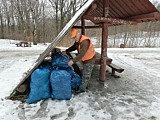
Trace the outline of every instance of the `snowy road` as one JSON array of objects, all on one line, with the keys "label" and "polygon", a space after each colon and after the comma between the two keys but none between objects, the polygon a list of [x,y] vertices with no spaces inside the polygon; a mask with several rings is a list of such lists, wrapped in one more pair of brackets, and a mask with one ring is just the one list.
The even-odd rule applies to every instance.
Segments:
[{"label": "snowy road", "polygon": [[88,92],[80,94],[75,96],[73,95],[71,100],[67,101],[63,101],[53,100],[50,99],[33,104],[27,105],[26,103],[22,103],[18,101],[5,100],[4,98],[9,95],[14,88],[19,82],[22,78],[24,72],[26,72],[33,63],[40,53],[40,51],[36,50],[14,50],[0,51],[0,86],[1,90],[0,95],[0,119],[3,120],[68,120],[131,120],[160,120],[160,63],[159,65],[160,57],[160,49],[108,49],[108,56],[113,59],[113,63],[125,69],[125,70],[122,74],[115,73],[121,77],[118,78],[111,77],[109,73],[107,74],[106,79],[105,85],[103,86],[97,82],[99,71],[99,66],[96,66],[92,75],[92,79],[90,83],[90,87]]}]

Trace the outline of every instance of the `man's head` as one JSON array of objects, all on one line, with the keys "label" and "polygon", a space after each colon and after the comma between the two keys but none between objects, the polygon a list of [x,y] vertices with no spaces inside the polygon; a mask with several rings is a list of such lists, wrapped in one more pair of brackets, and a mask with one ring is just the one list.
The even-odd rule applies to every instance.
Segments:
[{"label": "man's head", "polygon": [[77,37],[76,36],[78,32],[78,30],[73,28],[71,32],[71,38]]},{"label": "man's head", "polygon": [[73,28],[71,32],[71,38],[75,40],[77,42],[78,42],[81,36],[80,32],[79,34],[78,31],[78,30],[74,28]]}]

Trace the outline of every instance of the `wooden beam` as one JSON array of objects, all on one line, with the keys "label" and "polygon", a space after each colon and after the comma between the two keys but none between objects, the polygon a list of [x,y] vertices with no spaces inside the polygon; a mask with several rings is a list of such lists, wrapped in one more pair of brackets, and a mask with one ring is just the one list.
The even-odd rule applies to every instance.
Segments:
[{"label": "wooden beam", "polygon": [[[93,29],[102,28],[102,25],[98,26],[85,26],[85,29]],[[84,27],[80,26],[75,26],[72,28],[82,29]]]},{"label": "wooden beam", "polygon": [[120,19],[116,18],[112,18],[100,17],[84,16],[83,15],[83,19],[91,20],[92,22],[96,24],[99,23],[106,23],[115,25],[119,24],[117,25],[123,25],[127,24],[132,25],[137,25],[137,22],[135,21]]},{"label": "wooden beam", "polygon": [[156,20],[160,20],[160,13],[158,12],[152,12],[154,13],[144,14],[135,16],[127,18],[126,19],[130,20],[134,20],[140,22],[146,20],[151,20],[155,19]]}]

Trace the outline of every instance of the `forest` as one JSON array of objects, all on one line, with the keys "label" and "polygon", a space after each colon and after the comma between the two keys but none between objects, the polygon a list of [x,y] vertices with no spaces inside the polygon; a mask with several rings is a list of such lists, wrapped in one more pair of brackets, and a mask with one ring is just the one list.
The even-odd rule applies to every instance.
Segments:
[{"label": "forest", "polygon": [[[8,39],[21,40],[31,42],[34,44],[41,43],[46,43],[51,42],[58,34],[63,28],[66,24],[74,15],[80,7],[84,4],[86,0],[31,0],[0,0],[0,39]],[[121,38],[120,42],[124,44],[128,47],[136,47],[140,46],[147,47],[157,47],[157,40],[153,42],[151,38],[156,38],[160,37],[160,21],[153,22],[141,23],[135,26],[124,25],[120,26],[113,26],[109,27],[109,41],[111,38],[111,42],[109,42],[109,47],[116,47],[120,44],[116,40]],[[101,29],[94,29],[92,30],[87,30],[86,33],[88,36],[96,39],[95,47],[99,47],[101,43]],[[65,42],[60,42],[59,45],[62,46],[68,46],[70,43],[68,39],[70,39],[69,35],[66,35]],[[160,3],[155,0],[153,3],[159,11],[160,9]],[[94,23],[86,22],[86,24],[92,24]],[[142,37],[144,39],[138,39]]]}]

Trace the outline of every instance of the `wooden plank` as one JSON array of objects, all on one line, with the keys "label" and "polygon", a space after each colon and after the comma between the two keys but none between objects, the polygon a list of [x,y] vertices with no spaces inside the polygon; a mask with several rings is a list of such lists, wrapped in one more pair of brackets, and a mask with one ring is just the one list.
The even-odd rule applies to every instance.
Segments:
[{"label": "wooden plank", "polygon": [[[93,29],[102,28],[102,25],[98,25],[100,26],[85,26],[85,29]],[[80,29],[84,29],[83,28],[82,26],[74,26],[74,28]]]},{"label": "wooden plank", "polygon": [[143,4],[144,1],[142,0],[130,0],[132,1],[132,5],[133,4],[136,6],[137,10],[143,12],[141,13],[146,13],[146,10]]},{"label": "wooden plank", "polygon": [[160,13],[158,12],[152,12],[154,13],[145,14],[134,16],[127,18],[129,20],[134,20],[138,21],[150,19],[155,19],[160,20]]},{"label": "wooden plank", "polygon": [[116,71],[120,73],[121,73],[125,70],[124,69],[112,63],[108,65],[110,67]]},{"label": "wooden plank", "polygon": [[[112,9],[112,11],[113,11],[117,14],[119,15],[116,17],[121,18],[123,18],[123,16],[129,16],[129,15],[126,9],[127,5],[126,7],[122,7],[124,6],[124,2],[123,4],[122,1],[118,1],[112,0],[110,1],[110,5]],[[114,9],[115,8],[117,9]]]},{"label": "wooden plank", "polygon": [[[96,58],[95,63],[96,65],[100,65],[101,59],[101,54],[97,52],[96,53]],[[111,58],[106,57],[106,65],[111,64],[112,60]]]},{"label": "wooden plank", "polygon": [[[121,14],[118,14],[120,13],[116,11],[118,10],[114,9],[114,4],[110,4],[109,7],[110,5],[110,17],[115,18],[121,18],[122,17]],[[114,1],[109,1],[112,3]]]},{"label": "wooden plank", "polygon": [[85,13],[87,15],[93,11],[97,8],[97,4],[93,3],[88,9]]},{"label": "wooden plank", "polygon": [[95,17],[87,16],[83,16],[84,19],[90,20],[95,23],[106,23],[104,22],[112,24],[124,25],[126,24],[133,25],[137,25],[137,22],[136,21],[126,20],[116,18],[112,18],[100,17]]},{"label": "wooden plank", "polygon": [[[107,65],[111,64],[112,60],[113,59],[107,58],[106,59],[106,65]],[[96,59],[95,62],[96,65],[100,65],[101,61],[100,59]]]},{"label": "wooden plank", "polygon": [[[136,10],[134,5],[129,1],[131,0],[120,0],[123,5],[121,6],[124,7],[126,9],[128,14],[130,14],[130,16],[133,15],[137,14],[137,10]],[[127,17],[126,15],[125,17]]]},{"label": "wooden plank", "polygon": [[122,73],[124,70],[124,69],[112,63],[108,65],[108,66],[112,68],[112,70],[111,75],[117,78],[119,78],[119,76],[115,75],[115,71],[120,72],[118,73]]},{"label": "wooden plank", "polygon": [[[143,1],[145,0],[139,0],[143,5],[145,9],[148,9],[148,7],[150,11],[155,11],[156,10],[157,11],[155,6],[148,0]],[[148,12],[149,12],[149,11],[148,10]]]}]

